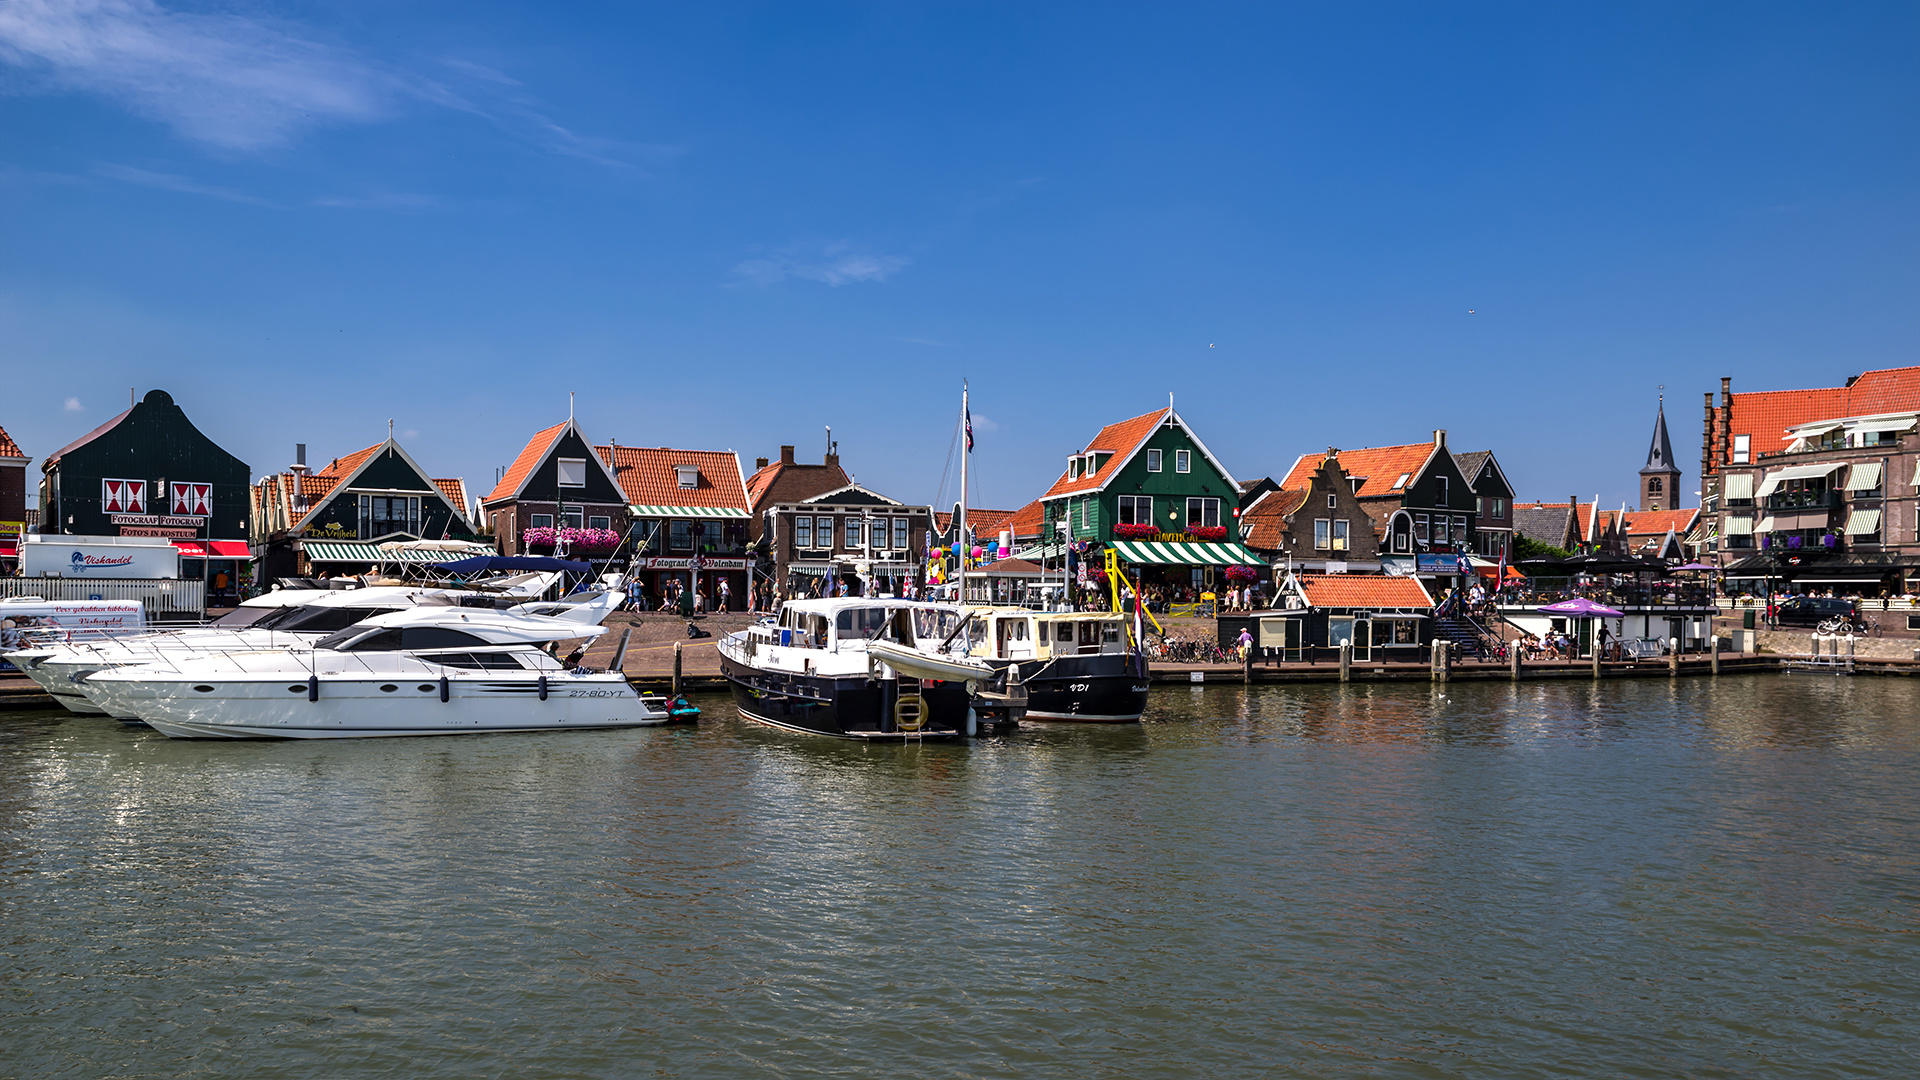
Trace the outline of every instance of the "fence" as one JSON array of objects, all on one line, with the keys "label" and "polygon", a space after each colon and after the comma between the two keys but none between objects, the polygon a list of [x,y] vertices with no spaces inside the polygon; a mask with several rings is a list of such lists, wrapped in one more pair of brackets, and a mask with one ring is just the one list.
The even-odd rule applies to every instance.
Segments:
[{"label": "fence", "polygon": [[205,582],[194,579],[145,579],[34,577],[0,578],[0,597],[37,596],[50,601],[137,600],[143,604],[148,621],[170,621],[203,620],[205,616]]}]

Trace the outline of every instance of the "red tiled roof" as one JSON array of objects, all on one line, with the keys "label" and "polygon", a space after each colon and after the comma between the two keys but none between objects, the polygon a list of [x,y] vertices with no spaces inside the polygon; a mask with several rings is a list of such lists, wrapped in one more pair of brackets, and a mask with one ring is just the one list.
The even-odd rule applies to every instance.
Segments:
[{"label": "red tiled roof", "polygon": [[1427,608],[1432,606],[1432,601],[1416,577],[1357,575],[1297,575],[1296,579],[1309,604],[1317,608]]},{"label": "red tiled roof", "polygon": [[463,479],[455,478],[434,478],[433,482],[447,500],[463,518],[470,513]]},{"label": "red tiled roof", "polygon": [[21,449],[2,427],[0,429],[0,457],[25,457]]},{"label": "red tiled roof", "polygon": [[310,502],[316,502],[329,493],[339,483],[340,477],[330,476],[307,475],[301,478],[300,493]]},{"label": "red tiled roof", "polygon": [[1021,559],[1010,558],[999,560],[968,572],[989,574],[998,573],[1044,573],[1043,568],[1032,561]]},{"label": "red tiled roof", "polygon": [[[745,512],[750,507],[734,453],[723,451],[699,451],[621,446],[595,446],[595,453],[610,467],[629,503],[636,505],[733,508]],[[698,487],[680,488],[675,466],[693,465],[699,470]]]},{"label": "red tiled roof", "polygon": [[1740,392],[1732,394],[1730,433],[1750,435],[1752,455],[1786,449],[1786,429],[1821,420],[1920,410],[1920,366],[1865,372],[1851,386],[1800,390]]},{"label": "red tiled roof", "polygon": [[756,511],[770,503],[787,503],[796,502],[848,486],[851,480],[840,465],[791,463],[777,461],[758,470],[747,481],[746,490],[750,511]]},{"label": "red tiled roof", "polygon": [[567,428],[568,424],[564,422],[538,432],[532,437],[492,491],[482,499],[483,503],[513,497],[525,479],[544,459],[556,438]]},{"label": "red tiled roof", "polygon": [[1008,525],[1016,539],[1036,538],[1040,536],[1044,527],[1044,510],[1041,502],[1037,499],[1013,512]]},{"label": "red tiled roof", "polygon": [[1274,551],[1282,548],[1286,525],[1285,518],[1303,505],[1310,492],[1304,489],[1285,489],[1268,493],[1242,514],[1240,521],[1247,546],[1262,550]]},{"label": "red tiled roof", "polygon": [[1699,513],[1698,508],[1658,511],[1628,511],[1626,518],[1626,531],[1629,536],[1663,536],[1670,529],[1683,538],[1691,529]]},{"label": "red tiled roof", "polygon": [[[1364,483],[1355,491],[1358,498],[1398,497],[1404,490],[1393,486],[1402,474],[1408,474],[1410,484],[1436,448],[1432,442],[1339,451],[1336,458],[1349,478],[1364,478]],[[1311,484],[1314,474],[1328,455],[1323,452],[1301,455],[1285,477],[1278,482],[1283,489],[1305,489]]]},{"label": "red tiled roof", "polygon": [[1042,499],[1100,489],[1110,474],[1109,467],[1123,461],[1146,440],[1166,417],[1168,409],[1159,410],[1105,426],[1081,453],[1097,451],[1110,452],[1115,456],[1096,473],[1070,479],[1065,469]]}]

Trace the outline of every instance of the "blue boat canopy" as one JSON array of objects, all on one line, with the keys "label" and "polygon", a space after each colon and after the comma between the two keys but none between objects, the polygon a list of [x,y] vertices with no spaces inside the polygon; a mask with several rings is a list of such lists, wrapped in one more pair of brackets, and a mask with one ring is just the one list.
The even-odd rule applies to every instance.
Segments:
[{"label": "blue boat canopy", "polygon": [[560,570],[585,573],[592,571],[589,562],[568,560],[544,556],[473,556],[466,558],[433,564],[435,568],[465,575],[485,572],[508,571],[541,571]]}]

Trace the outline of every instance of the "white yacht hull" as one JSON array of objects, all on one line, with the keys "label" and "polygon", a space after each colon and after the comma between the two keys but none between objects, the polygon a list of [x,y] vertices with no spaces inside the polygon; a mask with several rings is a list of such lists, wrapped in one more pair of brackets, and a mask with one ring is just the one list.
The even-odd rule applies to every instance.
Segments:
[{"label": "white yacht hull", "polygon": [[649,708],[620,674],[548,674],[546,700],[540,700],[538,679],[479,672],[445,678],[446,701],[442,701],[442,679],[394,674],[319,675],[317,700],[309,700],[307,680],[296,675],[208,674],[187,679],[143,677],[131,672],[106,672],[90,680],[96,697],[113,713],[135,716],[174,738],[317,739],[573,730],[650,726],[669,722],[668,712]]},{"label": "white yacht hull", "polygon": [[79,686],[69,679],[71,672],[47,659],[55,654],[49,650],[25,650],[7,654],[7,658],[41,689],[54,698],[55,702],[72,712],[82,715],[105,715],[104,710],[90,701]]}]

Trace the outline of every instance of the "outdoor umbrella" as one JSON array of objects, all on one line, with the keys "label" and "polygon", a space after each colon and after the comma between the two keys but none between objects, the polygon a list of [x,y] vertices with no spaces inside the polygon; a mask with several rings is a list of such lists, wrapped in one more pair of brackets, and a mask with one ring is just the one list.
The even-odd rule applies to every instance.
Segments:
[{"label": "outdoor umbrella", "polygon": [[1564,561],[1563,565],[1569,569],[1584,573],[1624,573],[1648,571],[1650,567],[1638,560],[1622,556],[1596,553],[1592,554],[1575,556]]},{"label": "outdoor umbrella", "polygon": [[1575,598],[1537,607],[1535,610],[1546,614],[1581,617],[1618,618],[1623,616],[1622,612],[1583,598]]}]

